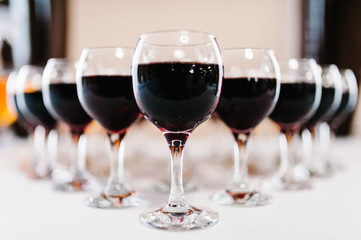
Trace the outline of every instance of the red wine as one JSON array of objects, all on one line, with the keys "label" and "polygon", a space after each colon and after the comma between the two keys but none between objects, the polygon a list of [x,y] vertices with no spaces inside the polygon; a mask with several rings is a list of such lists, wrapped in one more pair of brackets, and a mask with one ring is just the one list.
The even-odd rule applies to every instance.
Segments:
[{"label": "red wine", "polygon": [[262,121],[266,117],[267,117],[272,110],[275,102],[274,100],[277,88],[277,83],[276,79],[270,78],[225,78],[223,83],[222,96],[217,110],[217,114],[226,125],[231,128],[234,133],[248,133]]},{"label": "red wine", "polygon": [[101,75],[97,76],[88,76],[82,77],[82,103],[85,109],[88,113],[91,116],[103,126],[108,132],[115,133],[119,133],[125,131],[136,119],[139,114],[139,110],[135,102],[132,85],[132,80],[131,76],[104,76]]},{"label": "red wine", "polygon": [[335,129],[339,127],[345,119],[346,118],[348,114],[352,112],[352,108],[350,106],[349,108],[350,99],[349,101],[350,96],[349,92],[344,92],[342,96],[341,104],[330,120],[328,121],[331,127]]},{"label": "red wine", "polygon": [[282,83],[281,88],[280,95],[274,110],[269,117],[274,121],[280,126],[281,130],[295,131],[304,123],[305,119],[312,108],[315,101],[316,93],[316,85],[309,83]]},{"label": "red wine", "polygon": [[35,127],[31,122],[27,120],[21,111],[17,102],[17,99],[15,94],[12,98],[13,98],[13,101],[15,109],[17,113],[17,120],[23,127],[29,131],[33,130]]},{"label": "red wine", "polygon": [[189,63],[172,62],[170,63],[162,63],[142,64],[137,66],[137,75],[132,77],[138,82],[137,89],[135,89],[135,95],[139,109],[150,121],[163,131],[180,132],[191,131],[198,125],[210,117],[215,110],[219,101],[219,67],[215,64]]},{"label": "red wine", "polygon": [[76,84],[74,83],[58,83],[49,85],[50,99],[50,105],[58,120],[62,121],[68,125],[73,132],[83,132],[92,119],[88,115],[83,109],[80,103],[78,98]]},{"label": "red wine", "polygon": [[56,120],[50,115],[45,106],[43,100],[42,92],[40,91],[37,91],[33,92],[28,92],[23,94],[24,101],[25,103],[25,107],[21,104],[18,105],[20,111],[27,121],[28,120],[34,126],[38,125],[42,125],[43,126],[48,130],[52,129],[56,124]]},{"label": "red wine", "polygon": [[314,128],[317,123],[326,119],[323,118],[328,117],[324,115],[326,115],[330,109],[334,101],[335,92],[335,88],[330,88],[322,87],[322,89],[321,100],[318,108],[311,118],[311,119],[306,122],[305,127],[309,128],[310,129]]}]

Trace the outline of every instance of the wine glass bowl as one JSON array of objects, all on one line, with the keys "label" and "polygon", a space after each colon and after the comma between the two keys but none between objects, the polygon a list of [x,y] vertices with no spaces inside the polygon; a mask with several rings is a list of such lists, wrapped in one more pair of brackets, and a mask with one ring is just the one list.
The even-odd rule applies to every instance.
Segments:
[{"label": "wine glass bowl", "polygon": [[[80,100],[86,111],[110,133],[120,133],[125,132],[127,128],[131,125],[140,113],[135,103],[132,87],[132,80],[130,74],[130,66],[133,50],[128,48],[112,48],[100,48],[86,49],[82,51],[81,64],[86,61],[86,66],[81,74],[82,81],[78,85]],[[125,65],[129,62],[129,66]]]},{"label": "wine glass bowl", "polygon": [[219,102],[223,75],[222,57],[214,36],[206,33],[190,31],[165,31],[141,35],[139,39],[134,54],[132,65],[133,88],[136,102],[142,114],[158,128],[162,131],[168,143],[171,153],[171,188],[168,202],[165,206],[140,214],[140,222],[150,227],[167,230],[179,231],[205,228],[214,224],[218,221],[218,215],[215,211],[196,208],[188,204],[184,195],[182,173],[182,161],[184,145],[193,130],[200,124],[209,118],[215,110]]},{"label": "wine glass bowl", "polygon": [[77,92],[75,80],[76,61],[72,59],[57,59],[53,58],[48,60],[47,64],[44,70],[43,85],[43,94],[45,106],[54,117],[67,125],[72,132],[84,132],[87,126],[92,120],[83,109],[79,102]]},{"label": "wine glass bowl", "polygon": [[27,121],[20,111],[17,103],[16,94],[16,84],[18,73],[18,71],[12,71],[9,76],[7,82],[6,87],[6,91],[7,101],[6,101],[9,112],[13,117],[17,119],[17,120],[29,133],[33,131],[35,127],[31,125],[29,121]]},{"label": "wine glass bowl", "polygon": [[281,130],[297,132],[304,122],[305,123],[315,111],[319,105],[321,97],[321,76],[317,72],[317,64],[315,60],[311,59],[290,59],[280,63],[281,74],[282,76],[280,97],[275,108],[270,116],[270,118],[280,126]]},{"label": "wine glass bowl", "polygon": [[321,99],[319,105],[317,109],[309,120],[305,123],[304,128],[311,130],[309,131],[314,131],[315,127],[322,122],[327,122],[337,110],[341,102],[342,96],[342,79],[341,75],[337,66],[332,64],[333,65],[326,65],[320,66],[321,75],[322,79],[322,88]]},{"label": "wine glass bowl", "polygon": [[17,101],[20,110],[29,122],[36,126],[41,125],[48,131],[55,127],[56,121],[50,114],[46,108],[44,104],[41,86],[42,86],[42,76],[44,68],[39,66],[35,66],[25,65],[20,69],[18,74],[17,89]]},{"label": "wine glass bowl", "polygon": [[272,50],[244,48],[246,49],[231,49],[222,51],[225,72],[222,95],[217,111],[218,116],[230,129],[235,139],[234,146],[234,168],[233,181],[224,189],[217,192],[212,196],[212,200],[218,204],[224,205],[243,206],[259,206],[269,204],[272,200],[272,196],[254,190],[249,182],[247,160],[248,162],[248,154],[247,143],[252,130],[264,119],[270,114],[276,103],[279,95],[280,87],[280,76],[278,63]]},{"label": "wine glass bowl", "polygon": [[[220,88],[218,83],[219,73],[223,69],[216,63],[210,63],[218,60],[211,41],[209,44],[203,44],[204,38],[203,34],[194,32],[181,31],[172,36],[160,39],[156,33],[145,35],[139,38],[138,46],[142,44],[142,52],[136,50],[134,58],[140,61],[132,64],[133,74],[137,79],[137,87],[134,91],[138,106],[143,115],[160,129],[165,132],[179,131],[190,132],[198,125],[209,118],[216,108],[220,94]],[[190,41],[196,47],[188,46]],[[167,43],[163,47],[161,43]],[[174,48],[169,52],[170,47]],[[192,108],[188,107],[191,103]],[[142,77],[137,78],[138,75]]]},{"label": "wine glass bowl", "polygon": [[107,183],[102,193],[88,198],[85,202],[87,206],[101,208],[121,208],[137,206],[144,204],[144,199],[141,198],[138,193],[129,187],[124,180],[124,142],[123,140],[127,130],[140,114],[134,98],[130,70],[133,49],[125,48],[107,47],[109,48],[100,48],[84,49],[81,55],[77,72],[77,83],[79,98],[82,105],[88,114],[102,126],[107,131],[109,138],[109,143],[111,156],[110,173]]},{"label": "wine glass bowl", "polygon": [[342,78],[342,98],[341,103],[339,107],[332,117],[328,122],[332,131],[335,132],[346,119],[349,115],[355,108],[357,102],[358,96],[358,91],[357,80],[352,70],[350,69],[340,69],[340,71]]}]

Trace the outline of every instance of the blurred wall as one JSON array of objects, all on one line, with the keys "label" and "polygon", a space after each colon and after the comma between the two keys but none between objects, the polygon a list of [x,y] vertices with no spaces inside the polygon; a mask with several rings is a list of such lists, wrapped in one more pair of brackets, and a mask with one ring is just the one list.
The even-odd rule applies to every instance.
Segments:
[{"label": "blurred wall", "polygon": [[301,0],[176,0],[69,0],[67,6],[67,45],[66,56],[71,57],[79,57],[82,48],[104,46],[135,46],[139,35],[148,32],[167,29],[188,29],[206,31],[215,35],[221,48],[242,47],[254,47],[275,49],[278,58],[295,57],[301,56]]}]

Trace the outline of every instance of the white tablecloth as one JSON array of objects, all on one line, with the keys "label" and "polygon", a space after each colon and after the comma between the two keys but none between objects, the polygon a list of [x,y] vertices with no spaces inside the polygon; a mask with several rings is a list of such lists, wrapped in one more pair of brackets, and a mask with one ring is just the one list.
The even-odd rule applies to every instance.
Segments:
[{"label": "white tablecloth", "polygon": [[274,192],[274,203],[268,206],[252,208],[243,208],[219,206],[210,201],[209,196],[218,188],[210,188],[200,191],[187,193],[188,201],[196,205],[215,209],[220,215],[220,222],[209,229],[189,232],[170,232],[150,229],[143,226],[138,222],[138,216],[140,212],[155,204],[165,203],[168,194],[152,193],[143,188],[148,179],[133,179],[133,184],[150,199],[149,206],[144,207],[115,210],[92,209],[83,205],[83,201],[90,193],[64,193],[51,191],[50,181],[27,179],[19,169],[19,155],[23,151],[23,147],[16,145],[0,148],[0,240],[25,239],[39,240],[94,239],[118,240],[123,239],[221,239],[264,239],[295,240],[316,239],[339,240],[361,239],[361,139],[343,139],[336,142],[333,149],[334,157],[340,156],[339,161],[344,167],[342,171],[338,172],[334,177],[325,179],[314,179],[314,188],[308,191],[290,192]]}]

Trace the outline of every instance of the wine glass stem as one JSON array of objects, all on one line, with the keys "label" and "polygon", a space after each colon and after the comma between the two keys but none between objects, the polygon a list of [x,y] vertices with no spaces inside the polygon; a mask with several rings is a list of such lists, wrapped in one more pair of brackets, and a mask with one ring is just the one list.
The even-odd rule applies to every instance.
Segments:
[{"label": "wine glass stem", "polygon": [[45,144],[46,132],[44,128],[40,125],[36,127],[34,131],[34,151],[36,155],[36,161],[39,162],[40,160],[40,159],[44,153],[45,149],[44,150]]},{"label": "wine glass stem", "polygon": [[169,146],[171,153],[171,185],[170,194],[167,205],[164,210],[172,212],[177,211],[181,211],[187,204],[184,193],[183,184],[183,177],[182,173],[183,157],[184,141],[176,139],[169,141]]},{"label": "wine glass stem", "polygon": [[124,182],[124,157],[125,141],[123,141],[125,134],[126,133],[121,133],[123,134],[109,134],[110,145],[111,149],[111,150],[110,173],[108,183],[116,183],[123,184]]},{"label": "wine glass stem", "polygon": [[287,131],[282,131],[279,137],[280,143],[280,164],[279,173],[281,177],[285,177],[289,174],[291,174],[291,172],[295,164],[294,161],[293,156],[291,156],[290,145],[292,141],[293,137],[293,132]]},{"label": "wine glass stem", "polygon": [[312,141],[313,143],[311,131],[309,129],[305,128],[306,129],[302,130],[302,139],[303,155],[303,159],[302,159],[304,164],[309,167],[311,165],[312,161]]},{"label": "wine glass stem", "polygon": [[72,134],[73,140],[77,149],[77,157],[73,163],[72,165],[72,169],[71,171],[74,178],[79,177],[81,177],[82,173],[85,171],[86,159],[86,136],[82,133],[84,132],[73,132]]},{"label": "wine glass stem", "polygon": [[329,123],[324,122],[319,125],[318,133],[319,132],[320,153],[320,160],[326,162],[328,161],[328,157],[329,157],[328,153],[330,148],[330,140],[331,136],[330,132],[330,128],[328,124]]},{"label": "wine glass stem", "polygon": [[248,171],[248,145],[247,145],[249,137],[249,133],[241,134],[233,133],[234,137],[235,137],[234,150],[234,166],[233,181],[232,188],[236,188],[234,189],[229,189],[232,191],[249,191],[250,189]]},{"label": "wine glass stem", "polygon": [[46,147],[46,145],[48,137],[48,133],[49,133],[45,128],[41,126],[37,126],[34,131],[34,146],[35,158],[31,164],[30,169],[33,169],[35,173],[38,177],[45,177],[49,174],[51,169],[50,164],[48,153]]},{"label": "wine glass stem", "polygon": [[47,147],[49,159],[49,164],[51,169],[55,169],[57,164],[57,155],[58,137],[58,132],[56,129],[51,129],[48,135],[47,146]]}]

